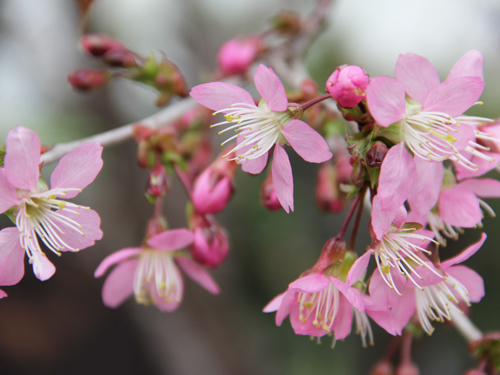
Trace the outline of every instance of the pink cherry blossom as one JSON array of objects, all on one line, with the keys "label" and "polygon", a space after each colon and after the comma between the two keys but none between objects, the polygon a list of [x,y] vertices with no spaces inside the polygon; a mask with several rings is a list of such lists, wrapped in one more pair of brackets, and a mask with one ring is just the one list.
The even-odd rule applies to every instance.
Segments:
[{"label": "pink cherry blossom", "polygon": [[235,156],[231,159],[241,163],[244,171],[254,174],[260,173],[266,166],[269,152],[274,146],[274,157],[272,171],[274,187],[278,198],[285,211],[293,210],[293,181],[290,161],[282,145],[290,145],[306,162],[321,163],[331,158],[332,154],[324,138],[307,124],[295,118],[299,112],[298,105],[288,103],[284,86],[272,69],[260,65],[254,76],[255,87],[262,96],[258,106],[247,91],[237,86],[219,82],[207,83],[194,87],[190,94],[199,103],[219,113],[224,113],[226,121],[212,126],[229,126],[218,134],[233,130],[238,134],[227,139],[223,144],[238,138],[237,144],[226,156],[234,152]]},{"label": "pink cherry blossom", "polygon": [[356,318],[357,330],[362,336],[363,343],[366,344],[367,334],[371,343],[373,341],[372,332],[367,318],[364,312],[365,304],[362,294],[354,286],[361,278],[366,270],[372,251],[369,251],[355,261],[350,268],[345,280],[333,276],[327,271],[332,269],[327,267],[319,273],[313,271],[291,283],[287,291],[274,299],[264,308],[263,312],[271,312],[276,311],[276,323],[279,327],[289,314],[291,324],[296,334],[320,337],[333,331],[335,340],[343,339],[350,333],[353,311]]},{"label": "pink cherry blossom", "polygon": [[38,238],[52,251],[58,255],[65,251],[75,252],[93,245],[95,241],[101,239],[100,219],[97,213],[89,208],[61,200],[60,198],[73,198],[95,179],[103,164],[101,157],[102,148],[97,142],[84,144],[61,158],[51,176],[51,190],[40,176],[39,166],[41,145],[37,133],[19,126],[16,131],[10,130],[7,137],[4,168],[0,170],[0,212],[10,212],[18,229],[7,228],[0,231],[0,259],[5,259],[0,264],[0,274],[10,275],[8,285],[21,278],[24,272],[23,257],[27,254],[37,277],[42,281],[51,277],[55,271],[55,267],[47,258],[41,249]]},{"label": "pink cherry blossom", "polygon": [[447,79],[441,83],[436,70],[426,58],[412,53],[400,55],[396,64],[395,73],[396,78],[384,77],[373,78],[367,90],[367,102],[371,114],[380,126],[387,127],[394,124],[399,130],[400,137],[411,151],[417,156],[425,160],[434,161],[452,160],[471,170],[479,168],[463,153],[464,151],[489,159],[488,157],[477,150],[476,138],[480,136],[470,124],[492,120],[461,115],[477,102],[484,88],[483,73],[483,54],[473,50],[464,55],[454,66]]},{"label": "pink cherry blossom", "polygon": [[[415,268],[415,276],[412,281],[394,270],[390,271],[395,284],[394,290],[385,286],[380,275],[376,271],[372,277],[369,288],[371,301],[366,303],[366,312],[374,321],[393,335],[400,334],[415,311],[423,330],[430,334],[434,331],[430,321],[440,321],[451,320],[457,325],[462,324],[460,303],[470,306],[470,302],[479,302],[484,295],[484,284],[482,279],[477,273],[465,266],[457,265],[472,256],[482,245],[487,237],[484,233],[479,241],[465,249],[462,253],[435,266],[423,257],[424,263]],[[442,276],[438,277],[435,272],[437,269]],[[401,291],[400,295],[396,292],[396,288]]]},{"label": "pink cherry blossom", "polygon": [[148,239],[142,247],[122,249],[110,255],[103,260],[94,273],[94,277],[100,277],[112,266],[117,265],[109,274],[103,286],[102,295],[104,304],[112,309],[119,306],[134,293],[136,302],[145,305],[152,303],[160,310],[164,312],[168,312],[176,310],[183,298],[184,284],[179,267],[191,278],[212,294],[219,294],[219,287],[207,272],[201,267],[197,265],[183,253],[176,250],[183,248],[191,244],[194,239],[193,234],[186,229],[182,228],[162,232]]}]

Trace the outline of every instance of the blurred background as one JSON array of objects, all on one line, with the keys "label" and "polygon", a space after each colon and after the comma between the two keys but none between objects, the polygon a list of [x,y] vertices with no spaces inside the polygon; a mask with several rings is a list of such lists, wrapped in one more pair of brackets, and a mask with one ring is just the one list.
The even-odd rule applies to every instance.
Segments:
[{"label": "blurred background", "polygon": [[[77,198],[100,213],[104,238],[94,246],[80,253],[51,258],[57,268],[55,276],[41,284],[27,265],[25,278],[17,286],[4,288],[10,297],[0,301],[0,374],[170,374],[174,375],[305,374],[366,374],[383,352],[390,336],[373,324],[376,346],[363,349],[358,335],[352,334],[332,350],[328,338],[319,346],[307,337],[295,336],[287,320],[280,329],[274,325],[274,314],[262,314],[261,309],[277,294],[282,292],[300,273],[314,264],[325,241],[337,233],[343,218],[320,213],[314,202],[315,167],[290,153],[295,183],[295,213],[267,212],[260,204],[259,191],[264,175],[254,177],[239,172],[237,179],[237,194],[218,220],[231,232],[231,252],[226,262],[212,274],[222,287],[221,296],[211,296],[188,279],[183,305],[175,313],[163,314],[154,307],[137,306],[132,299],[114,311],[103,306],[100,295],[103,279],[93,279],[93,272],[102,259],[115,250],[140,244],[152,208],[143,197],[147,174],[137,166],[135,143],[130,142],[104,150],[104,168],[94,183]],[[64,0],[4,0],[0,2],[0,140],[11,127],[24,126],[36,130],[45,145],[74,140],[123,125],[154,113],[155,92],[126,81],[112,82],[107,88],[86,94],[74,92],[66,82],[67,73],[79,68],[99,66],[79,51],[79,17],[76,2]],[[398,54],[408,52],[424,55],[436,66],[443,80],[454,62],[471,48],[481,50],[485,56],[485,78],[484,105],[469,113],[494,118],[500,117],[500,3],[496,0],[422,0],[415,2],[396,0],[336,0],[328,17],[328,27],[312,46],[306,61],[309,72],[320,86],[339,64],[360,64],[371,76],[392,75]],[[159,49],[178,65],[192,87],[215,67],[217,49],[225,41],[237,35],[265,31],[270,17],[282,8],[308,13],[315,3],[295,0],[96,0],[89,14],[88,32],[105,32],[140,53]],[[486,216],[483,227],[490,237],[481,251],[466,263],[484,277],[487,295],[480,304],[472,307],[471,317],[482,331],[500,329],[499,315],[500,255],[496,245],[500,240],[499,222]],[[450,327],[438,323],[432,338],[424,337],[414,343],[414,354],[423,374],[461,374],[474,365],[463,338]],[[184,194],[176,180],[164,206],[171,227],[184,227]],[[479,238],[481,230],[468,230],[460,242],[461,248]],[[444,258],[459,251],[452,242],[441,254]],[[368,243],[368,233],[362,233],[357,247],[362,250]],[[1,226],[11,225],[7,217],[1,217]],[[491,206],[500,213],[500,204],[493,201]]]}]

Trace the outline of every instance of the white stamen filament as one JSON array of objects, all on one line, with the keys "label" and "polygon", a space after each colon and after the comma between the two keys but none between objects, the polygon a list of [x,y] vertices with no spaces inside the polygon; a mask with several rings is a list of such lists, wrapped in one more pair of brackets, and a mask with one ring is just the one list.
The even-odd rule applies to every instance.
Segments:
[{"label": "white stamen filament", "polygon": [[370,345],[374,345],[373,334],[368,318],[365,312],[361,312],[356,309],[352,307],[352,311],[354,314],[356,325],[356,334],[360,334],[362,342],[363,347],[367,347],[367,343],[366,336],[368,335]]}]

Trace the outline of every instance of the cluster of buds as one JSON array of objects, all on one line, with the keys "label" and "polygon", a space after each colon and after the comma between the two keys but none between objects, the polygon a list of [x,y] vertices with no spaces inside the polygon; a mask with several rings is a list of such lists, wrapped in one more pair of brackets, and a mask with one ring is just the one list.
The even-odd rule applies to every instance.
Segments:
[{"label": "cluster of buds", "polygon": [[159,107],[167,104],[173,94],[184,98],[188,93],[186,83],[181,73],[174,63],[162,56],[159,60],[152,52],[144,57],[128,49],[121,43],[103,34],[90,34],[83,37],[80,44],[84,52],[91,56],[99,58],[110,68],[119,68],[115,71],[83,69],[78,70],[68,75],[68,82],[77,90],[86,91],[104,86],[113,78],[119,77],[133,80],[155,88],[159,93],[156,103]]}]

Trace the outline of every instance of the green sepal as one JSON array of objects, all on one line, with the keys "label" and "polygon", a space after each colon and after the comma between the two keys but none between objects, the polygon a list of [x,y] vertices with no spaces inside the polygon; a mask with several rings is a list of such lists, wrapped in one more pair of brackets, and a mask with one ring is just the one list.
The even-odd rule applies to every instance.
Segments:
[{"label": "green sepal", "polygon": [[422,229],[423,227],[420,223],[412,222],[407,222],[409,223],[405,223],[401,228],[403,230],[411,229],[415,231]]},{"label": "green sepal", "polygon": [[14,215],[14,207],[13,207],[4,212],[4,214],[8,216],[11,221],[15,224],[16,223],[16,219]]},{"label": "green sepal", "polygon": [[6,153],[5,150],[1,149],[5,146],[2,146],[2,148],[0,148],[0,167],[3,167],[4,165],[4,158]]},{"label": "green sepal", "polygon": [[401,132],[402,134],[401,126],[399,122],[393,124],[388,127],[377,127],[375,131],[375,136],[378,137],[382,137],[387,139],[393,143],[396,144],[402,141],[402,139]]},{"label": "green sepal", "polygon": [[366,168],[368,174],[370,179],[371,188],[374,189],[378,181],[380,174],[380,168],[372,168],[367,165]]},{"label": "green sepal", "polygon": [[339,188],[343,193],[347,194],[347,197],[350,197],[358,194],[360,190],[359,188],[354,185],[350,184],[341,184],[340,183]]},{"label": "green sepal", "polygon": [[154,205],[156,203],[157,199],[158,198],[147,193],[145,193],[145,197],[146,199],[149,203]]}]

